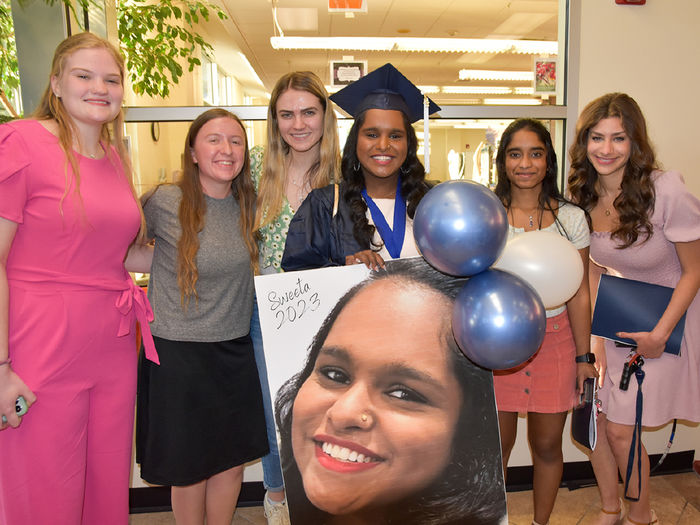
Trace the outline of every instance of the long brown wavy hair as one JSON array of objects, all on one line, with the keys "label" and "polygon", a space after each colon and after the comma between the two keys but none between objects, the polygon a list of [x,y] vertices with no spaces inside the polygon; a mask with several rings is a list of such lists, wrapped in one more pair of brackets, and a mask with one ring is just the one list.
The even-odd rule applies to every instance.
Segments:
[{"label": "long brown wavy hair", "polygon": [[258,190],[258,199],[255,229],[258,230],[275,219],[282,211],[286,175],[287,157],[290,153],[290,146],[285,142],[280,134],[276,110],[280,96],[290,89],[308,92],[318,99],[324,112],[323,134],[321,138],[319,159],[309,170],[310,185],[312,189],[323,187],[334,181],[340,181],[340,157],[337,130],[337,122],[329,96],[320,78],[311,71],[298,71],[283,75],[277,82],[271,94],[267,117],[267,141],[262,174]]},{"label": "long brown wavy hair", "polygon": [[177,278],[181,296],[181,303],[185,308],[192,297],[198,299],[196,284],[198,277],[198,269],[196,263],[196,256],[199,249],[199,234],[205,226],[206,203],[199,177],[199,168],[192,158],[192,152],[198,133],[207,122],[219,118],[230,118],[237,122],[243,131],[245,142],[245,160],[240,172],[232,183],[232,192],[240,207],[240,232],[249,253],[252,269],[256,270],[258,254],[256,238],[253,232],[255,212],[255,193],[250,172],[250,162],[247,138],[243,124],[237,116],[223,109],[216,108],[205,111],[192,122],[186,138],[184,150],[184,167],[182,175],[176,184],[180,187],[182,194],[178,214],[182,234],[177,243]]},{"label": "long brown wavy hair", "polygon": [[619,214],[618,225],[611,233],[611,238],[619,240],[618,249],[626,248],[635,243],[641,235],[646,240],[654,233],[650,218],[654,208],[655,193],[651,175],[654,170],[658,169],[654,151],[648,136],[646,123],[642,112],[635,100],[625,93],[609,93],[590,102],[583,110],[577,122],[575,139],[569,150],[571,165],[568,180],[569,192],[573,201],[589,213],[595,207],[599,199],[597,184],[598,174],[588,159],[587,148],[590,130],[603,119],[616,117],[620,119],[624,130],[630,142],[630,157],[625,167],[619,196],[612,203]]},{"label": "long brown wavy hair", "polygon": [[[49,83],[36,109],[30,117],[39,120],[54,120],[58,126],[58,142],[66,158],[65,171],[65,190],[60,202],[61,207],[73,184],[76,198],[81,202],[80,189],[81,178],[78,161],[75,155],[73,146],[75,142],[81,147],[81,138],[72,117],[66,110],[61,99],[54,94],[51,84],[51,79],[60,79],[65,72],[66,60],[75,52],[85,49],[104,49],[111,55],[119,69],[121,83],[124,87],[125,70],[124,59],[120,52],[108,41],[88,32],[83,32],[66,38],[56,48],[49,77]],[[124,172],[141,215],[141,226],[137,239],[142,242],[145,238],[145,222],[140,203],[133,184],[131,162],[123,140],[124,113],[121,109],[112,123],[103,123],[100,140],[106,145],[106,155],[116,166],[116,159],[113,160],[110,146],[114,146],[119,156]]]}]

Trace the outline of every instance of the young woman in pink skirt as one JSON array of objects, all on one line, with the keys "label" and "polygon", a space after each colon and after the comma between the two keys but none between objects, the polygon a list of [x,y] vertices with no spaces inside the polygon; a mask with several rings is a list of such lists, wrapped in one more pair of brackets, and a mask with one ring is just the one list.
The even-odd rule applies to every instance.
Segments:
[{"label": "young woman in pink skirt", "polygon": [[[547,311],[546,335],[540,348],[530,360],[515,369],[495,372],[494,381],[501,437],[504,473],[516,438],[518,413],[527,413],[528,441],[532,452],[533,470],[534,524],[547,524],[553,508],[563,471],[562,436],[567,413],[575,404],[576,395],[586,377],[597,377],[597,372],[590,362],[590,305],[587,273],[585,271],[580,288],[567,303]],[[520,119],[513,122],[503,133],[497,155],[498,181],[495,192],[506,207],[509,221],[509,237],[537,230],[551,231],[566,237],[579,251],[586,269],[588,262],[589,230],[584,211],[563,198],[557,186],[557,161],[550,134],[541,122],[530,119]]]}]

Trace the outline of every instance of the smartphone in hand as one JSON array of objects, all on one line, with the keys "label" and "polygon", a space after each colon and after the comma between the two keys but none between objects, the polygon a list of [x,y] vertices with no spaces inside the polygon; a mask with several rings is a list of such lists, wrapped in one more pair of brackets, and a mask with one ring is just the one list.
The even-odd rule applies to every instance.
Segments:
[{"label": "smartphone in hand", "polygon": [[588,403],[594,403],[596,397],[597,389],[597,378],[585,378],[583,385],[583,392],[580,396],[579,402],[579,406]]},{"label": "smartphone in hand", "polygon": [[[19,396],[15,403],[15,410],[17,415],[21,417],[26,414],[28,410],[28,406],[23,396]],[[3,414],[2,419],[2,424],[7,423],[7,418]]]}]

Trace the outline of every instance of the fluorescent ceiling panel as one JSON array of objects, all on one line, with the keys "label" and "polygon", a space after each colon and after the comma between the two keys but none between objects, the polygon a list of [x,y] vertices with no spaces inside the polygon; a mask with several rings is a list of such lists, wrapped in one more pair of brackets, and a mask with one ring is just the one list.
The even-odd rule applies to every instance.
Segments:
[{"label": "fluorescent ceiling panel", "polygon": [[292,49],[394,51],[417,52],[462,53],[506,53],[542,55],[546,54],[557,55],[558,43],[551,41],[533,41],[482,39],[424,38],[398,37],[394,38],[374,37],[278,37],[272,36],[269,41],[274,49]]}]

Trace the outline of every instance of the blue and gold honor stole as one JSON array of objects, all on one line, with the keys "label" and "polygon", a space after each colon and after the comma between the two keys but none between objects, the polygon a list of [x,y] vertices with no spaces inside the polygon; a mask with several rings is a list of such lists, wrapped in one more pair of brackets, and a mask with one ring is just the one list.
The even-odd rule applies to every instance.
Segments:
[{"label": "blue and gold honor stole", "polygon": [[398,178],[396,191],[394,208],[393,231],[389,226],[384,216],[381,211],[367,192],[365,188],[362,189],[361,193],[369,209],[373,222],[383,241],[391,257],[395,259],[399,258],[404,241],[406,222],[406,203],[400,191],[400,177]]}]

